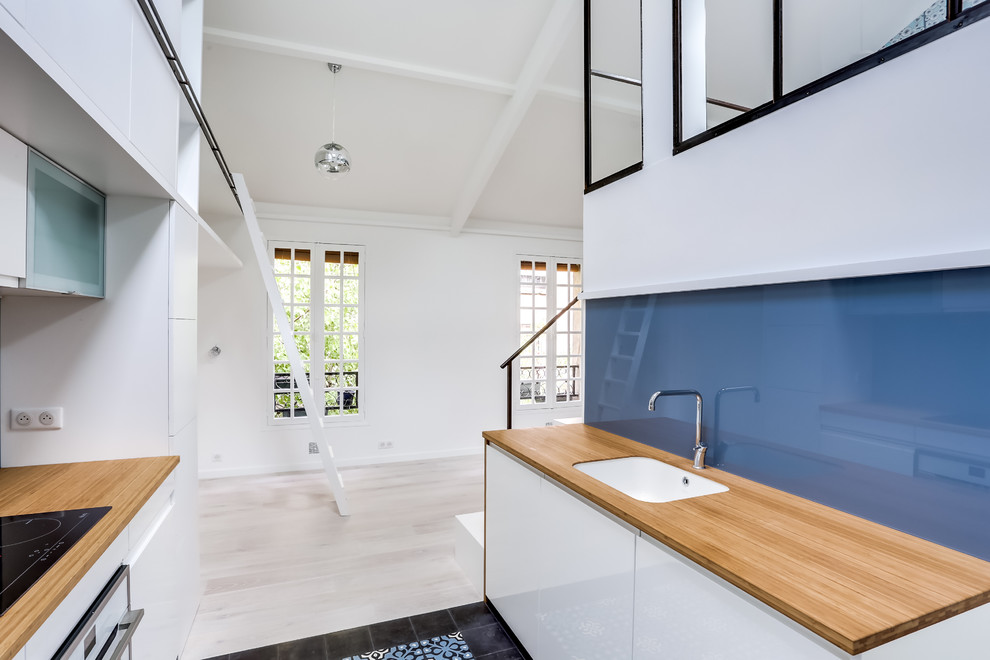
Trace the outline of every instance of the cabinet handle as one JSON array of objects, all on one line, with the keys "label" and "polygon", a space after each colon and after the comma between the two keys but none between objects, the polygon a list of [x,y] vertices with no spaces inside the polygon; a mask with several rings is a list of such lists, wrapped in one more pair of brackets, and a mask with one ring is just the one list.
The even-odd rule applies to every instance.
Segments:
[{"label": "cabinet handle", "polygon": [[116,638],[116,642],[97,660],[119,660],[128,647],[135,632],[144,615],[144,609],[139,609],[135,610],[129,610],[121,619],[117,625],[117,633],[120,635]]}]

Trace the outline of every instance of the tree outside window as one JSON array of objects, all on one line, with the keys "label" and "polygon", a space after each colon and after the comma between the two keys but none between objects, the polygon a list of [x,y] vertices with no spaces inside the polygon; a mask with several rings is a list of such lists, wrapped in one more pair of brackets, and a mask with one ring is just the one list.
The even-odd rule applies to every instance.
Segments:
[{"label": "tree outside window", "polygon": [[[323,403],[323,413],[326,420],[353,419],[363,415],[363,402],[361,397],[362,317],[363,282],[362,277],[363,249],[359,247],[318,244],[281,244],[273,245],[273,260],[276,283],[291,324],[292,338],[299,351],[307,379],[313,388],[315,401]],[[288,354],[273,317],[271,325],[272,367],[270,374],[272,387],[273,406],[270,419],[279,424],[307,416],[297,382],[291,377]]]}]

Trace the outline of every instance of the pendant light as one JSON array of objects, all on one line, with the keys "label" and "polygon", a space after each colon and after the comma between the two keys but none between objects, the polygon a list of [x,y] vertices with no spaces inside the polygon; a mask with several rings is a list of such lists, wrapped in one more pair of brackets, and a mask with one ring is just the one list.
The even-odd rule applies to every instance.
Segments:
[{"label": "pendant light", "polygon": [[351,170],[351,157],[347,149],[335,142],[335,96],[336,74],[341,70],[341,65],[329,63],[328,68],[333,73],[331,141],[318,149],[314,158],[315,168],[326,178],[332,180],[340,179]]}]

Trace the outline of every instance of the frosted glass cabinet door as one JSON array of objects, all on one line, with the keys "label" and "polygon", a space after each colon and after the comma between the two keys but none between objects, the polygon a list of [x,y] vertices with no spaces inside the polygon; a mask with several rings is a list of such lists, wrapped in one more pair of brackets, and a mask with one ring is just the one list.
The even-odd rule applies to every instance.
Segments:
[{"label": "frosted glass cabinet door", "polygon": [[31,151],[28,158],[27,269],[26,286],[30,289],[53,291],[103,298],[105,292],[105,197],[101,193],[52,163],[36,152]]}]

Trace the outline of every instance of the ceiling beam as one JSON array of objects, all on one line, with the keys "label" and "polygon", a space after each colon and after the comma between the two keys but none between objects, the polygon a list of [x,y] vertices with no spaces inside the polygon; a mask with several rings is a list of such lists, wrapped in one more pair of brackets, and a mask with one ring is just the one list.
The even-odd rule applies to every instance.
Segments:
[{"label": "ceiling beam", "polygon": [[451,219],[450,232],[453,237],[460,233],[519,126],[527,113],[547,74],[560,52],[570,32],[578,22],[582,3],[577,0],[556,0],[523,66],[513,94],[501,112],[462,189],[455,204]]},{"label": "ceiling beam", "polygon": [[338,63],[348,68],[361,69],[444,84],[454,85],[507,96],[513,94],[515,89],[512,84],[399,61],[362,55],[246,33],[209,27],[203,29],[204,42],[317,61]]},{"label": "ceiling beam", "polygon": [[[205,42],[226,46],[315,61],[338,63],[348,68],[360,69],[432,82],[457,86],[510,97],[517,90],[513,84],[434,68],[419,66],[406,62],[372,57],[253,34],[204,26],[203,37]],[[541,92],[566,100],[577,102],[583,102],[583,90],[557,85],[542,85]]]},{"label": "ceiling beam", "polygon": [[[449,217],[389,212],[276,203],[255,202],[254,206],[257,216],[263,221],[271,220],[305,222],[313,222],[323,224],[354,225],[365,227],[383,227],[431,231],[447,233],[449,229]],[[582,228],[561,225],[540,223],[540,218],[527,219],[525,223],[505,221],[496,221],[473,218],[471,224],[463,229],[464,234],[482,234],[531,238],[540,238],[582,242]]]}]

